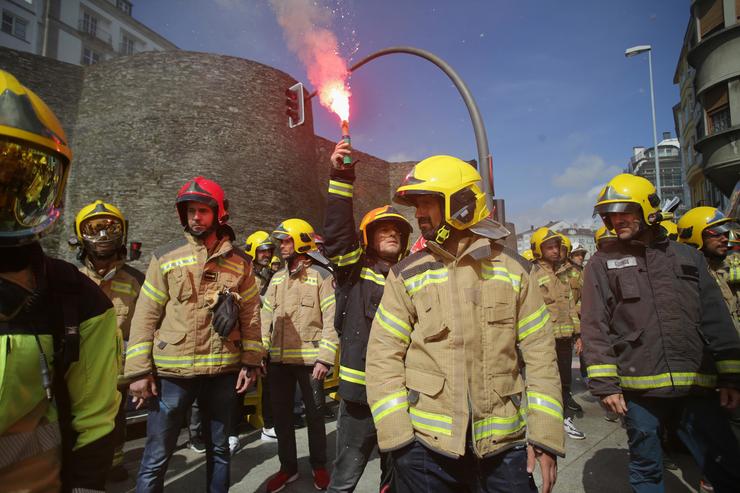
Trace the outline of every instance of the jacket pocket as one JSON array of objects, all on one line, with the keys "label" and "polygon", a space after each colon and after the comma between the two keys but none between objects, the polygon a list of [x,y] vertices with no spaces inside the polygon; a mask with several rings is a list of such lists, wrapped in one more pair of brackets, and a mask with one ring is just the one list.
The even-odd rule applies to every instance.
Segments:
[{"label": "jacket pocket", "polygon": [[430,397],[435,397],[441,392],[444,386],[445,378],[443,375],[438,374],[423,370],[411,368],[406,368],[405,372],[406,382],[406,386],[409,390],[413,390]]},{"label": "jacket pocket", "polygon": [[430,337],[434,340],[441,340],[442,338],[436,337],[446,330],[446,325],[443,313],[440,308],[439,295],[435,286],[428,286],[415,295],[418,320],[418,324],[414,327],[414,332],[412,332],[412,336],[418,331],[419,335],[425,340]]},{"label": "jacket pocket", "polygon": [[192,281],[189,273],[180,269],[175,269],[170,280],[170,296],[182,303],[189,301],[193,293]]},{"label": "jacket pocket", "polygon": [[642,346],[640,350],[641,352],[640,360],[645,361],[652,361],[649,356],[649,348],[645,345],[644,345],[640,339],[644,332],[644,328],[636,328],[615,339],[613,344],[615,355],[618,357],[630,352],[635,348]]},{"label": "jacket pocket", "polygon": [[300,333],[302,341],[318,341],[321,337],[321,333],[322,329],[320,320],[315,312],[316,302],[313,296],[305,295],[300,298],[300,307],[298,320]]},{"label": "jacket pocket", "polygon": [[179,332],[158,330],[154,335],[154,347],[161,351],[165,350],[166,347],[172,345],[178,345],[184,341],[187,334]]},{"label": "jacket pocket", "polygon": [[[499,375],[493,375],[492,382],[494,392],[495,392],[504,403],[507,400],[515,400],[517,408],[520,403],[521,396],[524,390],[524,383],[521,374],[511,375],[513,374],[503,374]],[[513,396],[519,396],[517,398]]]},{"label": "jacket pocket", "polygon": [[640,299],[640,295],[639,282],[637,276],[638,272],[634,269],[630,269],[621,273],[617,278],[617,282],[620,299],[624,301],[636,301]]}]

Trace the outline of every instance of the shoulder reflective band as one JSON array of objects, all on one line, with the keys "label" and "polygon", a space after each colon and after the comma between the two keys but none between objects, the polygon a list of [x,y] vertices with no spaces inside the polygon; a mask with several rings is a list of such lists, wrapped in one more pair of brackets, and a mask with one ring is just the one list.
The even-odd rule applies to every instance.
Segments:
[{"label": "shoulder reflective band", "polygon": [[408,408],[407,393],[405,390],[393,393],[379,400],[371,406],[371,410],[375,424],[379,423],[383,418],[392,413],[401,409],[405,411]]},{"label": "shoulder reflective band", "polygon": [[450,436],[452,435],[452,417],[445,415],[423,411],[410,407],[409,410],[412,424],[415,428],[445,435]]},{"label": "shoulder reflective band", "polygon": [[548,321],[550,316],[546,306],[544,304],[533,313],[518,321],[517,330],[517,337],[520,342],[528,336],[545,326]]},{"label": "shoulder reflective band", "polygon": [[338,195],[351,198],[353,195],[353,185],[339,181],[334,180],[330,180],[329,185],[328,192],[332,194]]},{"label": "shoulder reflective band", "polygon": [[588,378],[611,377],[618,377],[617,366],[613,364],[605,364],[603,365],[595,365],[587,366],[587,374]]},{"label": "shoulder reflective band", "polygon": [[339,379],[343,380],[361,385],[366,385],[365,376],[365,372],[364,372],[340,365],[339,372]]},{"label": "shoulder reflective band", "polygon": [[319,343],[319,347],[325,349],[326,349],[332,353],[332,354],[336,354],[338,347],[333,343],[332,342],[325,339],[322,339]]},{"label": "shoulder reflective band", "polygon": [[154,287],[147,279],[142,286],[142,292],[150,299],[160,305],[164,305],[168,299],[168,295]]},{"label": "shoulder reflective band", "polygon": [[335,264],[338,267],[342,267],[350,265],[356,263],[359,259],[362,253],[362,250],[359,246],[358,248],[345,254],[336,256],[330,257],[331,262]]},{"label": "shoulder reflective band", "polygon": [[153,341],[147,341],[138,343],[128,346],[126,353],[126,358],[128,359],[139,356],[144,355],[150,354],[153,347]]},{"label": "shoulder reflective band", "polygon": [[253,282],[251,286],[244,291],[240,293],[239,294],[242,299],[242,301],[248,301],[255,297],[258,293],[259,290],[257,286],[256,282]]},{"label": "shoulder reflective band", "polygon": [[385,286],[385,278],[381,274],[374,272],[371,268],[363,267],[360,274],[361,278],[382,286]]},{"label": "shoulder reflective band", "polygon": [[318,286],[318,279],[311,277],[307,277],[303,282],[308,285],[313,286]]},{"label": "shoulder reflective band", "polygon": [[273,276],[270,281],[270,284],[274,285],[278,285],[284,281],[285,279],[285,275],[284,273],[282,274]]},{"label": "shoulder reflective band", "polygon": [[442,268],[438,269],[431,269],[404,280],[403,282],[408,294],[413,295],[414,294],[424,287],[431,284],[438,284],[446,282],[448,279],[448,272],[447,268]]},{"label": "shoulder reflective band", "polygon": [[240,276],[244,274],[244,265],[239,263],[233,262],[229,260],[219,256],[217,263],[220,266]]},{"label": "shoulder reflective band", "polygon": [[489,436],[500,436],[512,434],[524,428],[527,423],[519,410],[516,415],[509,417],[491,417],[473,422],[473,431],[475,440],[480,440]]},{"label": "shoulder reflective band", "polygon": [[133,287],[130,283],[113,280],[111,283],[111,290],[120,294],[134,296],[137,294]]},{"label": "shoulder reflective band", "polygon": [[212,367],[233,365],[238,363],[240,359],[240,353],[211,353],[213,354],[180,356],[174,356],[154,355],[154,361],[156,366],[160,368],[202,367]]},{"label": "shoulder reflective band", "polygon": [[716,362],[717,369],[719,373],[740,373],[740,360],[722,360]]},{"label": "shoulder reflective band", "polygon": [[620,376],[620,383],[623,388],[630,389],[646,389],[661,388],[675,386],[697,386],[711,388],[716,387],[716,376],[691,372],[668,372],[656,375],[632,377],[624,376]]},{"label": "shoulder reflective band", "polygon": [[560,402],[556,399],[548,395],[537,392],[533,392],[527,391],[528,409],[543,412],[556,418],[562,421],[563,419],[563,410]]},{"label": "shoulder reflective band", "polygon": [[332,293],[321,300],[320,304],[320,308],[322,312],[326,311],[328,308],[335,304],[335,297],[334,293]]},{"label": "shoulder reflective band", "polygon": [[262,352],[263,346],[261,342],[259,341],[246,339],[242,339],[241,342],[243,350],[248,351],[253,351]]},{"label": "shoulder reflective band", "polygon": [[192,255],[184,257],[165,262],[160,264],[160,268],[163,275],[167,274],[169,272],[177,267],[193,265],[197,263],[196,257]]},{"label": "shoulder reflective band", "polygon": [[521,276],[510,273],[507,268],[500,266],[495,266],[489,261],[481,261],[481,272],[484,280],[493,280],[505,282],[511,285],[515,292],[520,292],[521,280]]},{"label": "shoulder reflective band", "polygon": [[410,339],[411,327],[400,319],[389,312],[381,304],[378,308],[375,319],[381,326],[392,334],[398,337],[404,342],[409,343]]}]

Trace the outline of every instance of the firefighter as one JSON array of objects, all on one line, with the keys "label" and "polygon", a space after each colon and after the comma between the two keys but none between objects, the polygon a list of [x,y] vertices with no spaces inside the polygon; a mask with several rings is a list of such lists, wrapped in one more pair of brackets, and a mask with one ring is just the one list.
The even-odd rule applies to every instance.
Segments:
[{"label": "firefighter", "polygon": [[185,236],[155,250],[135,310],[125,365],[125,376],[132,381],[130,391],[139,407],[152,396],[147,422],[147,439],[137,481],[137,492],[162,491],[167,464],[175,448],[181,425],[194,400],[198,400],[206,447],[207,489],[212,492],[228,490],[230,481],[230,457],[228,439],[234,401],[256,378],[263,354],[260,338],[259,295],[249,259],[242,250],[233,246],[234,234],[229,226],[223,190],[217,183],[199,176],[187,181],[177,194],[176,208]]},{"label": "firefighter", "polygon": [[[126,264],[128,223],[119,209],[112,204],[97,200],[82,208],[76,216],[74,226],[74,241],[79,248],[78,258],[82,264],[79,270],[97,284],[112,303],[115,309],[118,327],[125,346],[129,338],[130,326],[137,298],[145,276],[138,270]],[[123,466],[123,452],[126,436],[126,385],[120,386],[123,394],[115,423],[115,445],[113,465],[108,478],[115,482],[123,481],[128,478],[128,473]]]},{"label": "firefighter", "polygon": [[[417,164],[396,191],[394,202],[416,207],[416,216],[427,246],[391,267],[371,329],[367,353],[374,355],[366,361],[367,396],[376,427],[380,451],[392,453],[398,492],[537,491],[531,475],[537,459],[541,464],[544,492],[550,492],[556,479],[556,456],[564,453],[561,394],[550,317],[539,290],[532,285],[531,263],[497,241],[509,233],[490,218],[478,172],[471,165],[451,156],[433,156]],[[520,370],[526,366],[526,380]]]},{"label": "firefighter", "polygon": [[281,466],[278,472],[267,484],[267,492],[279,491],[298,478],[297,456],[293,418],[293,406],[296,382],[300,388],[305,408],[309,443],[310,458],[315,488],[325,490],[331,481],[326,468],[326,436],[323,412],[323,380],[334,363],[338,348],[337,334],[334,329],[335,297],[332,277],[329,271],[313,262],[309,254],[317,249],[313,239],[314,230],[309,223],[301,219],[286,219],[272,232],[286,266],[272,277],[263,301],[262,312],[262,341],[269,350],[268,380],[276,434],[278,439],[278,452]]},{"label": "firefighter", "polygon": [[274,254],[270,261],[270,269],[273,273],[273,274],[280,270],[282,267],[282,261],[280,257],[275,255]]},{"label": "firefighter", "polygon": [[728,272],[728,283],[734,295],[738,297],[738,301],[740,302],[740,227],[736,226],[733,230],[729,232],[728,251],[725,261],[725,265]]},{"label": "firefighter", "polygon": [[663,229],[657,226],[661,219],[660,200],[653,185],[644,178],[624,173],[615,177],[601,190],[595,208],[609,228],[619,237],[603,245],[586,266],[582,311],[582,329],[590,390],[607,409],[625,417],[630,453],[629,476],[634,491],[664,491],[659,428],[678,412],[679,434],[718,493],[736,491],[740,476],[740,456],[727,419],[720,406],[733,410],[740,399],[740,340],[722,300],[721,292],[710,275],[703,255],[684,244],[669,241]]},{"label": "firefighter", "polygon": [[[343,158],[350,155],[350,144],[340,141],[335,148],[332,159],[324,229],[327,253],[334,266],[336,280],[337,308],[334,326],[340,337],[341,348],[338,391],[341,398],[337,427],[336,459],[328,492],[354,492],[371,454],[377,446],[377,436],[367,399],[365,384],[366,377],[365,368],[367,345],[371,324],[382,295],[388,272],[408,251],[412,226],[399,212],[387,204],[367,212],[360,223],[358,236],[355,226],[353,211],[353,186],[355,179],[354,167],[343,168]],[[382,452],[380,490],[390,484],[390,468],[385,466],[389,458]]]},{"label": "firefighter", "polygon": [[113,429],[120,398],[116,388],[121,341],[117,334],[116,313],[109,299],[72,264],[46,256],[38,240],[48,233],[59,218],[72,155],[59,121],[41,99],[6,71],[0,71],[0,369],[0,489],[9,492],[103,491],[113,455]]},{"label": "firefighter", "polygon": [[616,241],[617,239],[616,234],[605,226],[601,226],[594,234],[594,242],[598,251],[606,244],[611,241]]},{"label": "firefighter", "polygon": [[581,272],[584,264],[585,258],[588,252],[586,248],[580,243],[576,243],[573,248],[569,256],[572,265],[576,267]]},{"label": "firefighter", "polygon": [[270,267],[270,262],[273,257],[275,246],[271,240],[268,232],[259,230],[250,235],[245,242],[245,252],[252,260],[254,268],[255,278],[257,282],[260,295],[263,297],[273,273]]},{"label": "firefighter", "polygon": [[572,273],[575,269],[561,260],[563,250],[563,235],[555,232],[546,227],[541,227],[534,232],[530,240],[533,253],[536,260],[532,272],[533,279],[537,284],[547,306],[555,339],[555,345],[561,385],[562,398],[568,412],[564,421],[565,432],[570,438],[580,440],[585,438],[585,434],[578,430],[573,421],[573,413],[582,412],[581,407],[574,399],[571,393],[572,371],[572,355],[574,347],[578,355],[582,350],[582,342],[580,338],[580,325],[576,305],[578,301],[574,293]]}]

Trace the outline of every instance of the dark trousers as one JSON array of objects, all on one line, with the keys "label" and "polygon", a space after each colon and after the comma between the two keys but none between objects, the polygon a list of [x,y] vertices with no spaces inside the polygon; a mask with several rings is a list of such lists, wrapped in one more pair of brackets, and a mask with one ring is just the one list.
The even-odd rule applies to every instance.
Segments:
[{"label": "dark trousers", "polygon": [[271,401],[271,395],[269,382],[269,378],[262,378],[262,384],[261,407],[263,423],[264,428],[274,428],[274,422]]},{"label": "dark trousers", "polygon": [[526,471],[527,454],[525,446],[513,448],[489,458],[478,459],[469,447],[463,457],[454,459],[432,451],[417,441],[392,453],[395,479],[394,484],[396,493],[529,493],[537,492],[533,477]]},{"label": "dark trousers", "polygon": [[196,438],[202,439],[201,416],[198,400],[196,399],[186,414],[187,418],[187,423],[189,435],[189,438],[191,441]]},{"label": "dark trousers", "polygon": [[118,411],[115,418],[113,434],[114,449],[114,453],[112,465],[117,467],[123,463],[124,453],[124,448],[126,440],[126,408],[128,397],[126,389],[122,389],[122,396]]},{"label": "dark trousers", "polygon": [[159,378],[157,383],[159,396],[152,399],[147,421],[147,439],[138,476],[136,489],[137,493],[156,492],[163,492],[164,478],[170,458],[177,444],[177,439],[186,414],[196,399],[198,400],[202,426],[202,432],[206,447],[207,491],[211,493],[226,492],[230,484],[230,457],[227,434],[233,414],[231,405],[235,392],[237,373],[231,373],[214,376],[202,376],[191,378]]},{"label": "dark trousers", "polygon": [[[340,403],[337,424],[336,456],[332,472],[330,485],[326,491],[330,493],[349,492],[354,491],[362,475],[370,456],[377,447],[377,433],[369,406],[364,404],[342,400]],[[390,472],[387,466],[388,459],[387,454],[381,453],[381,467],[380,490],[390,483]]]},{"label": "dark trousers", "polygon": [[573,343],[573,337],[567,337],[565,338],[556,338],[556,354],[558,367],[560,375],[562,395],[564,405],[570,395],[570,391],[572,380],[572,365]]},{"label": "dark trousers", "polygon": [[678,434],[717,493],[736,492],[740,483],[740,450],[730,427],[726,413],[719,405],[718,397],[714,395],[676,398],[652,398],[626,394],[627,412],[625,423],[627,430],[630,454],[629,477],[633,490],[638,493],[660,493],[664,492],[662,452],[659,428],[662,423],[669,423],[673,415],[677,412]]},{"label": "dark trousers", "polygon": [[278,453],[281,465],[281,470],[291,475],[297,472],[297,455],[295,437],[295,429],[293,423],[293,407],[296,384],[300,387],[306,412],[306,418],[309,446],[310,461],[312,468],[324,468],[326,463],[326,433],[323,413],[318,409],[314,401],[311,383],[313,367],[308,366],[270,363],[268,370],[268,376],[275,429],[278,441]]}]

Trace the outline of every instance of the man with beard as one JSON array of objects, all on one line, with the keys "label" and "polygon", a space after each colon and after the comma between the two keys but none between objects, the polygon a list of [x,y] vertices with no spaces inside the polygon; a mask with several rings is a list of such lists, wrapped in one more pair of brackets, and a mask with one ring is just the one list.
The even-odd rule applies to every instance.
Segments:
[{"label": "man with beard", "polygon": [[71,162],[71,153],[59,121],[41,99],[7,72],[0,70],[0,369],[0,490],[32,493],[55,491],[103,491],[113,455],[113,427],[121,395],[116,391],[120,345],[113,306],[101,291],[72,264],[49,257],[43,252],[39,239],[50,231],[61,215],[61,206]]},{"label": "man with beard", "polygon": [[705,258],[695,248],[667,239],[667,232],[658,224],[663,219],[655,187],[645,178],[627,174],[616,175],[602,190],[595,207],[608,229],[613,230],[619,238],[602,245],[586,266],[581,321],[589,388],[607,409],[624,417],[630,452],[629,475],[631,486],[637,492],[664,491],[663,466],[659,429],[673,419],[677,419],[679,435],[717,492],[735,492],[740,481],[740,453],[723,409],[734,410],[740,401],[740,340],[716,282],[712,279]]},{"label": "man with beard", "polygon": [[[351,153],[350,144],[340,141],[336,146],[331,158],[331,168],[324,229],[327,254],[334,265],[336,281],[337,308],[334,326],[340,338],[339,394],[342,398],[337,421],[336,459],[328,492],[353,492],[360,479],[370,456],[377,446],[377,435],[368,403],[365,386],[366,377],[365,368],[367,345],[371,325],[384,290],[385,280],[389,271],[407,252],[412,228],[408,221],[392,207],[387,205],[368,211],[360,222],[359,235],[356,231],[353,211],[354,167],[343,167],[343,158]],[[391,472],[387,464],[388,458],[382,452],[380,491],[388,486]]]},{"label": "man with beard", "polygon": [[185,237],[155,250],[136,306],[125,364],[125,376],[132,381],[130,391],[139,406],[152,397],[147,422],[147,440],[137,481],[137,493],[162,491],[168,462],[176,446],[178,435],[188,409],[198,399],[206,451],[207,490],[211,492],[226,492],[230,484],[230,454],[227,436],[232,424],[235,394],[244,392],[257,376],[264,350],[260,341],[259,295],[252,270],[252,264],[243,252],[232,245],[234,233],[226,223],[228,216],[223,190],[216,182],[198,176],[189,181],[177,193],[176,206]]},{"label": "man with beard", "polygon": [[368,343],[366,369],[367,395],[377,432],[380,451],[392,453],[397,492],[456,493],[461,491],[536,492],[532,474],[537,459],[542,467],[543,491],[550,492],[557,475],[556,456],[564,454],[563,415],[553,336],[547,309],[531,275],[532,264],[498,242],[509,232],[490,218],[480,175],[471,165],[451,156],[433,156],[418,163],[399,186],[393,201],[413,207],[427,246],[392,266],[386,280],[382,298],[375,314]]},{"label": "man with beard", "polygon": [[266,231],[258,230],[251,234],[245,241],[245,252],[252,260],[255,276],[258,286],[260,296],[264,296],[271,278],[274,273],[270,266],[270,262],[273,256],[275,249],[275,244],[271,241],[270,236]]},{"label": "man with beard", "polygon": [[[79,248],[78,259],[83,263],[79,270],[92,280],[112,302],[115,309],[118,327],[125,346],[129,338],[130,327],[135,305],[144,279],[143,273],[126,264],[126,249],[128,229],[128,223],[119,209],[114,205],[98,200],[81,208],[75,219],[74,227],[76,238],[76,243]],[[118,482],[127,479],[128,473],[122,464],[126,432],[126,392],[124,384],[123,395],[116,419],[114,435],[115,445],[113,464],[109,477],[112,481]]]}]

